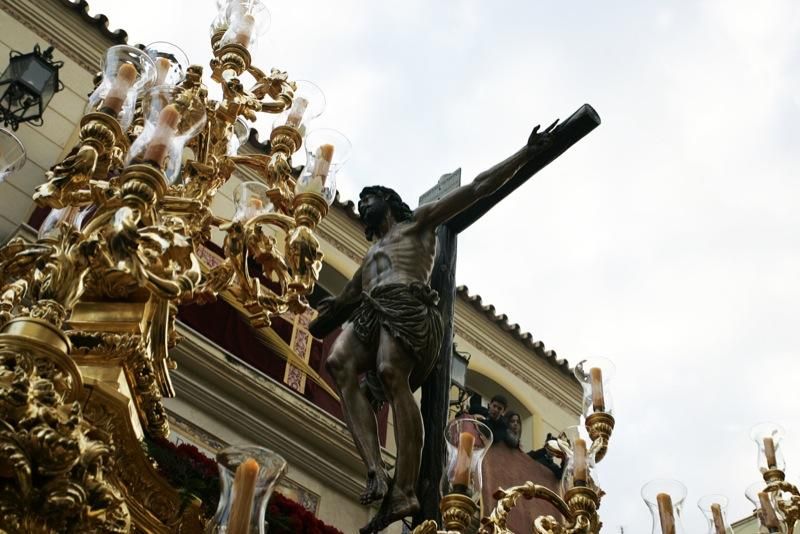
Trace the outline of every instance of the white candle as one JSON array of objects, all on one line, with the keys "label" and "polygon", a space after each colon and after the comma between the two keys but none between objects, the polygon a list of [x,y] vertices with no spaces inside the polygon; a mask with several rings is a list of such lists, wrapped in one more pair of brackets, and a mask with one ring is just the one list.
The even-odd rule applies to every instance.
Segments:
[{"label": "white candle", "polygon": [[294,100],[286,122],[287,125],[298,129],[308,105],[308,100],[301,97],[294,98]]},{"label": "white candle", "polygon": [[137,71],[135,67],[129,63],[123,63],[120,67],[110,88],[103,102],[103,107],[108,108],[114,116],[119,114],[127,97],[128,92],[136,79]]},{"label": "white candle", "polygon": [[160,113],[157,126],[152,138],[149,143],[144,155],[143,160],[155,162],[159,167],[163,165],[165,156],[166,157],[169,145],[174,137],[180,120],[180,114],[174,104],[167,105]]},{"label": "white candle", "polygon": [[659,493],[656,497],[659,513],[660,522],[662,531],[662,534],[675,534],[675,525],[671,495],[664,493]]},{"label": "white candle", "polygon": [[167,59],[163,57],[159,57],[156,61],[157,77],[156,82],[156,86],[165,84],[169,71],[171,67],[171,62]]},{"label": "white candle", "polygon": [[241,45],[246,48],[249,46],[255,26],[255,19],[251,14],[246,14],[239,18],[235,31],[235,35],[233,39],[233,42]]},{"label": "white candle", "polygon": [[595,412],[605,412],[605,403],[603,387],[602,370],[599,368],[595,367],[590,369],[592,397],[593,408]]}]

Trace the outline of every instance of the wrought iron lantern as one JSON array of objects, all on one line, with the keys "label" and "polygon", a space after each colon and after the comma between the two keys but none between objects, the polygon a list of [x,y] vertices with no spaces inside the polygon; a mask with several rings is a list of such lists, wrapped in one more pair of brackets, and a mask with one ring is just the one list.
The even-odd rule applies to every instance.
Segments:
[{"label": "wrought iron lantern", "polygon": [[59,70],[63,65],[63,61],[53,61],[53,47],[49,47],[43,53],[37,43],[32,52],[25,54],[15,51],[9,52],[9,65],[0,77],[0,117],[5,125],[16,131],[20,123],[27,122],[40,127],[43,123],[42,116],[53,95],[64,87],[58,76]]},{"label": "wrought iron lantern", "polygon": [[470,355],[456,350],[454,344],[451,363],[451,384],[459,388],[459,390],[465,391],[466,389],[467,368],[469,363]]}]

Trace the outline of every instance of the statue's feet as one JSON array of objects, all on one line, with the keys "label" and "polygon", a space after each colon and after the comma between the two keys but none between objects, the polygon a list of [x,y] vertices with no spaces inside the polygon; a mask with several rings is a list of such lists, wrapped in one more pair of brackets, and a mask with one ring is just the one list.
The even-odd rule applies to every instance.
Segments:
[{"label": "statue's feet", "polygon": [[388,480],[385,472],[380,472],[370,471],[368,475],[366,487],[360,498],[361,504],[367,505],[384,497],[388,489]]},{"label": "statue's feet", "polygon": [[393,487],[386,496],[383,501],[380,509],[367,525],[360,529],[360,534],[375,534],[386,528],[391,524],[404,518],[416,514],[420,508],[417,498],[412,494],[405,493]]}]

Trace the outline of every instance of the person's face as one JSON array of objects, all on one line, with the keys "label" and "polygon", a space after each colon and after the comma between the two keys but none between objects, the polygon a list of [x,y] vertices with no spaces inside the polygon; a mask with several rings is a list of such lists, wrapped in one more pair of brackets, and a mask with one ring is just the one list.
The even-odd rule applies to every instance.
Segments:
[{"label": "person's face", "polygon": [[519,417],[515,415],[510,418],[509,423],[509,428],[513,433],[518,434],[521,432],[521,421]]},{"label": "person's face", "polygon": [[368,226],[377,227],[382,223],[386,215],[388,209],[388,205],[383,198],[375,195],[368,194],[361,198],[358,204],[359,215],[362,221]]},{"label": "person's face", "polygon": [[488,408],[489,415],[491,419],[496,420],[502,416],[505,411],[505,406],[497,401],[490,401]]}]

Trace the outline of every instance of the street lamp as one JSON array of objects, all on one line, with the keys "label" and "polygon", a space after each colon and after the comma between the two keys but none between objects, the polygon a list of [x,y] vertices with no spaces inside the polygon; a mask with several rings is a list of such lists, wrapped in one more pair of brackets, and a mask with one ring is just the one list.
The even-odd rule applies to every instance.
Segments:
[{"label": "street lamp", "polygon": [[63,83],[59,81],[58,72],[63,65],[63,61],[53,61],[53,46],[42,52],[37,44],[32,52],[25,54],[15,51],[9,52],[9,65],[0,77],[0,118],[6,126],[10,126],[15,131],[20,123],[27,122],[41,127],[43,113],[55,93],[63,89]]},{"label": "street lamp", "polygon": [[456,386],[462,391],[466,391],[466,384],[467,372],[470,356],[469,354],[460,352],[456,350],[454,344],[451,363],[451,384]]}]

